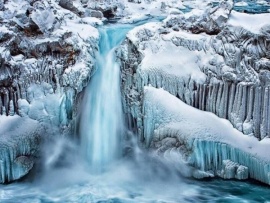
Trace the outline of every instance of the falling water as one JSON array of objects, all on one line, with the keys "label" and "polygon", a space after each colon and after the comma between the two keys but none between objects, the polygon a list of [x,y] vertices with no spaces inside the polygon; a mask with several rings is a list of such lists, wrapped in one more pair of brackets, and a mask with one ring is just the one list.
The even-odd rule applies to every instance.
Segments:
[{"label": "falling water", "polygon": [[121,135],[123,123],[122,112],[120,86],[120,74],[119,65],[116,61],[115,53],[115,49],[125,37],[126,32],[130,29],[126,26],[119,27],[115,26],[114,27],[108,26],[107,27],[100,29],[100,41],[99,48],[100,52],[97,58],[97,71],[94,75],[86,91],[86,96],[84,100],[84,109],[82,115],[81,124],[80,128],[82,149],[85,156],[93,171],[98,172],[103,171],[105,167],[111,163],[121,155]]}]

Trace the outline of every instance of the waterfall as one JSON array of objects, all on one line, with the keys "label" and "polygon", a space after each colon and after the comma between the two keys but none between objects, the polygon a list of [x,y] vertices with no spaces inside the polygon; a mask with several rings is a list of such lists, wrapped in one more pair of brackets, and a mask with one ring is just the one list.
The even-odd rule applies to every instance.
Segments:
[{"label": "waterfall", "polygon": [[120,86],[120,69],[119,65],[116,61],[115,53],[115,49],[124,38],[127,32],[130,28],[126,26],[117,27],[108,26],[99,30],[100,34],[99,55],[98,55],[96,64],[97,70],[90,82],[86,90],[86,94],[84,100],[84,106],[82,114],[80,127],[81,145],[83,153],[93,172],[101,172],[111,163],[121,155],[121,137],[123,126],[122,108]]}]

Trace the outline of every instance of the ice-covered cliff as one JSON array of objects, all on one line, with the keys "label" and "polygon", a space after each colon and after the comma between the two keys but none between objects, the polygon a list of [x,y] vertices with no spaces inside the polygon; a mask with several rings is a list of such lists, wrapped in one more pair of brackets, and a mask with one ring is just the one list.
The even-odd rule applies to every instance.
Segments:
[{"label": "ice-covered cliff", "polygon": [[[39,141],[45,134],[44,127],[49,132],[54,130],[54,126],[59,127],[64,130],[69,129],[71,122],[76,116],[76,99],[78,95],[88,83],[91,76],[94,72],[95,54],[98,49],[99,32],[94,26],[102,23],[103,15],[95,17],[95,11],[87,8],[80,2],[50,0],[46,1],[24,0],[20,1],[12,0],[8,1],[1,1],[0,14],[1,23],[0,34],[0,112],[1,117],[0,122],[1,129],[0,133],[1,172],[0,183],[16,180],[26,174],[34,165],[34,157],[38,157],[38,147]],[[6,129],[2,130],[5,125]]]},{"label": "ice-covered cliff", "polygon": [[[130,126],[136,129],[141,141],[148,146],[153,146],[155,134],[159,132],[159,123],[156,123],[154,118],[161,118],[159,122],[170,123],[172,111],[162,111],[164,103],[160,103],[160,106],[154,104],[155,97],[151,100],[153,104],[146,107],[147,97],[143,87],[150,85],[156,88],[162,88],[187,104],[201,110],[211,112],[222,118],[229,120],[237,130],[249,137],[256,137],[253,142],[262,146],[267,145],[270,130],[269,109],[269,82],[270,52],[269,36],[270,24],[262,19],[269,19],[269,13],[252,15],[233,11],[233,1],[222,1],[217,4],[210,4],[203,9],[195,9],[187,13],[171,13],[163,22],[146,24],[136,28],[129,32],[126,40],[118,51],[118,55],[122,64],[122,78],[123,100],[125,110]],[[204,171],[212,171],[214,175],[220,174],[221,177],[250,177],[268,183],[269,162],[262,153],[255,153],[233,145],[225,139],[209,141],[203,135],[201,139],[196,138],[193,144],[187,143],[189,153],[186,158],[194,161],[187,163]],[[167,127],[162,132],[163,140],[158,142],[158,146],[162,146],[166,137],[178,137],[184,134],[180,127],[174,128]],[[226,168],[233,171],[241,170],[246,175],[226,175]],[[185,128],[190,127],[188,122],[183,124],[180,120],[176,125]],[[173,149],[175,143],[182,143],[176,139],[168,148]],[[150,109],[154,107],[155,115]],[[164,94],[164,97],[169,97],[169,94]],[[208,123],[207,118],[203,122]],[[192,136],[187,140],[192,140],[193,135]],[[192,118],[188,121],[192,123]],[[196,130],[196,125],[192,125]]]}]

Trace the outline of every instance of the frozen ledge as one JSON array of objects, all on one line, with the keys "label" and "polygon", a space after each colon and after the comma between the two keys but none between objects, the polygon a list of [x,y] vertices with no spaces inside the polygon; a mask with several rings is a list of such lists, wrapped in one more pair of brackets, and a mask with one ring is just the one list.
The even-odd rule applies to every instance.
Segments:
[{"label": "frozen ledge", "polygon": [[[229,121],[222,119],[211,113],[201,111],[186,104],[174,96],[162,89],[158,89],[151,87],[145,87],[144,91],[142,112],[143,110],[143,135],[146,145],[157,150],[161,154],[168,156],[171,152],[173,160],[176,158],[174,153],[178,154],[179,163],[184,162],[188,165],[211,174],[225,178],[233,178],[244,179],[248,177],[258,180],[265,183],[270,184],[269,173],[270,175],[270,154],[269,149],[270,140],[267,138],[262,141],[258,141],[255,137],[245,135],[234,128]],[[167,138],[174,139],[174,142],[170,141],[162,144],[161,142]],[[229,160],[233,162],[225,161]]]},{"label": "frozen ledge", "polygon": [[22,118],[16,115],[11,117],[4,116],[0,116],[0,127],[1,125],[0,134],[0,183],[5,183],[17,180],[26,175],[33,167],[36,159],[39,153],[39,148],[42,137],[45,131],[43,127],[36,121],[29,118]]}]

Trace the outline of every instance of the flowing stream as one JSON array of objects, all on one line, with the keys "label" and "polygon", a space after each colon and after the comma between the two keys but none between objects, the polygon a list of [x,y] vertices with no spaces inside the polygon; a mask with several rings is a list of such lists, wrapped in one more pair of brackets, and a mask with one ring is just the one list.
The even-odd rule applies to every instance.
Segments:
[{"label": "flowing stream", "polygon": [[[107,25],[100,29],[101,38],[100,45],[100,51],[97,64],[98,69],[87,88],[80,128],[81,136],[81,143],[77,145],[67,139],[58,139],[45,148],[45,160],[48,153],[47,160],[60,160],[60,164],[54,164],[50,161],[45,162],[44,171],[33,179],[27,179],[21,182],[0,186],[0,203],[50,203],[55,202],[60,203],[88,203],[92,202],[107,203],[133,202],[138,203],[149,202],[154,203],[177,202],[181,203],[188,202],[266,202],[270,200],[269,187],[247,182],[228,181],[218,180],[200,181],[182,178],[170,164],[164,162],[158,158],[141,150],[134,144],[134,152],[126,156],[122,157],[123,146],[122,142],[123,128],[123,123],[120,90],[120,77],[119,66],[115,60],[115,49],[125,37],[126,33],[136,25],[127,25],[115,24]],[[54,154],[63,154],[57,158],[49,157]],[[49,148],[50,152],[46,153]]]}]

